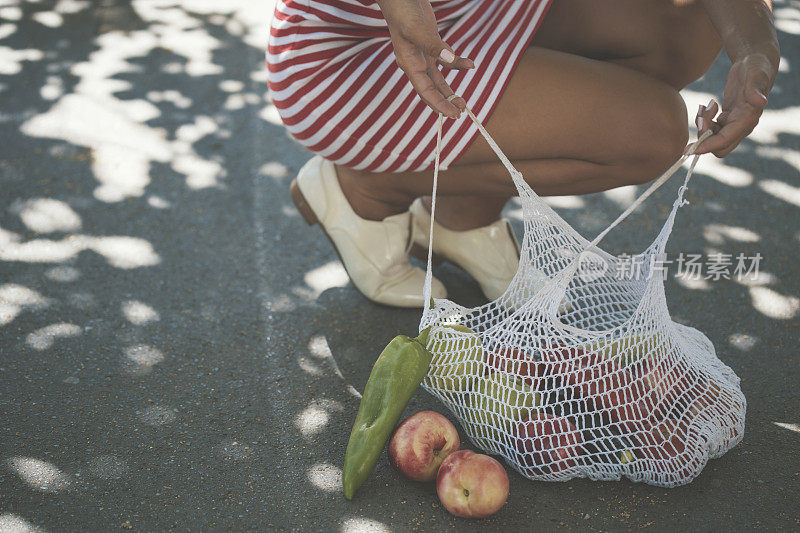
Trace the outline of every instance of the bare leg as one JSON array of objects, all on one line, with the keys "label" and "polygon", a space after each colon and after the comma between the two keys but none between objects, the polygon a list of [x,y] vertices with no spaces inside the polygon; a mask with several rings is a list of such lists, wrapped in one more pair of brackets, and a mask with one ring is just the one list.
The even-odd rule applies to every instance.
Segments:
[{"label": "bare leg", "polygon": [[[679,90],[702,75],[717,56],[721,48],[720,40],[699,1],[675,2],[668,0],[612,0],[601,2],[594,0],[558,0],[550,9],[532,44],[541,47],[617,64],[646,74]],[[468,229],[488,224],[497,219],[509,196],[454,196],[442,195],[437,203],[437,220],[447,227],[457,230]],[[401,197],[395,207],[402,212],[402,205],[408,200]],[[548,191],[540,186],[536,191],[543,196]],[[386,211],[379,209],[372,214],[378,216]],[[430,197],[423,197],[423,201],[429,205]],[[552,194],[566,194],[571,192],[566,190]],[[625,184],[620,182],[607,188]]]},{"label": "bare leg", "polygon": [[[681,153],[687,140],[685,107],[679,94],[666,84],[636,71],[610,63],[532,46],[526,51],[486,127],[533,188],[542,195],[582,194],[651,180],[669,166]],[[405,210],[414,198],[428,194],[431,188],[431,172],[365,173],[337,166],[341,185],[357,214],[365,218],[378,220]],[[439,189],[442,196],[474,196],[485,202],[487,197],[495,197],[497,206],[516,193],[508,173],[482,138],[478,137],[454,165],[440,174]],[[474,211],[466,214],[461,210],[461,226],[478,226]]]},{"label": "bare leg", "polygon": [[533,40],[532,45],[570,53],[589,58],[612,62],[643,73],[662,81],[679,90],[701,77],[717,57],[721,49],[721,41],[699,0],[605,0],[601,2],[594,0],[559,0],[553,3]]}]

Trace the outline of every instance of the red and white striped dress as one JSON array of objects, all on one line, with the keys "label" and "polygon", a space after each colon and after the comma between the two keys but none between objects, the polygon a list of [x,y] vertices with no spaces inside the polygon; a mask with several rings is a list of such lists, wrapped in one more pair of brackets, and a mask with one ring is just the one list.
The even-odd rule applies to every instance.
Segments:
[{"label": "red and white striped dress", "polygon": [[[278,0],[272,24],[267,54],[268,82],[272,100],[290,134],[306,148],[340,165],[373,172],[395,172],[428,170],[433,167],[437,114],[424,104],[395,62],[388,29],[377,4],[370,0]],[[473,60],[476,68],[463,71],[444,70],[445,78],[456,93],[462,96],[479,119],[485,123],[499,99],[517,63],[543,18],[552,0],[431,0],[440,34],[456,53]],[[465,116],[458,120],[444,120],[442,168],[447,168],[466,149],[477,134],[477,127]]]}]

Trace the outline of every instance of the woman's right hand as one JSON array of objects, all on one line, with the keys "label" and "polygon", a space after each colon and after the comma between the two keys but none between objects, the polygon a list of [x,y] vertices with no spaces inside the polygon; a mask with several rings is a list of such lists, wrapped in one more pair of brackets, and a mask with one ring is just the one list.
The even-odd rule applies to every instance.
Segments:
[{"label": "woman's right hand", "polygon": [[466,102],[460,97],[447,100],[454,92],[449,86],[438,68],[437,63],[449,68],[458,70],[474,68],[473,61],[455,55],[451,48],[440,38],[433,10],[428,0],[377,0],[389,29],[397,63],[407,76],[416,91],[425,103],[435,111],[452,118],[457,118],[466,107]]}]

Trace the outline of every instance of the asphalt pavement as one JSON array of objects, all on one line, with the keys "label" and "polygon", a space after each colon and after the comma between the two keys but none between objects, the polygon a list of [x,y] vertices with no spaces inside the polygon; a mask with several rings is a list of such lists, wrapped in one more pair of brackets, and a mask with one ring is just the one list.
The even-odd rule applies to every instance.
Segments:
[{"label": "asphalt pavement", "polygon": [[[310,155],[286,136],[267,97],[263,59],[271,2],[187,0],[0,1],[0,531],[218,530],[381,531],[505,530],[797,531],[800,527],[799,267],[800,225],[800,1],[774,2],[784,61],[768,107],[756,132],[726,159],[702,158],[668,247],[669,254],[762,256],[755,279],[688,279],[670,271],[665,290],[673,319],[706,332],[721,359],[737,373],[748,402],[745,439],[685,487],[666,489],[628,482],[531,482],[509,469],[511,495],[502,511],[482,522],[455,518],[440,505],[433,486],[407,481],[391,468],[385,455],[354,501],[345,501],[339,483],[346,442],[372,362],[394,334],[416,332],[421,312],[373,305],[354,288],[321,230],[306,225],[290,201],[289,182]],[[636,187],[592,195],[548,200],[583,235],[595,235],[634,199]],[[607,249],[621,253],[643,249],[658,231],[679,184],[663,187],[631,220],[607,237]],[[471,307],[485,302],[476,283],[457,267],[445,264],[435,270],[456,302]],[[689,109],[721,95],[729,63],[723,53],[706,76],[684,91]],[[431,408],[455,418],[432,396],[419,390],[405,414]],[[520,237],[523,232],[519,204],[510,203],[506,213]]]}]

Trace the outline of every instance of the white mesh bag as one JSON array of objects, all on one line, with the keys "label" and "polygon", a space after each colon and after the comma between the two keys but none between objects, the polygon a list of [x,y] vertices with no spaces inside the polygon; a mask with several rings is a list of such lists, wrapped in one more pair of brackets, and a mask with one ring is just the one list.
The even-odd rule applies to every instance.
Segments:
[{"label": "white mesh bag", "polygon": [[[601,239],[674,174],[693,153],[696,143],[593,241],[588,242],[535,194],[472,113],[467,111],[512,176],[522,202],[525,232],[518,271],[503,296],[482,306],[468,309],[446,299],[430,299],[431,254],[429,249],[424,309],[419,330],[431,326],[428,347],[434,358],[422,386],[441,400],[456,416],[474,445],[487,453],[499,455],[524,476],[538,480],[562,481],[577,477],[605,480],[631,479],[669,488],[684,484],[696,477],[710,458],[720,457],[743,437],[746,403],[736,374],[716,357],[714,346],[701,331],[673,322],[667,309],[662,275],[657,269],[692,172],[699,156],[694,155],[683,185],[660,233],[648,248],[634,257],[610,255],[597,246]],[[441,132],[441,116],[433,185],[433,207],[435,211]]]}]

